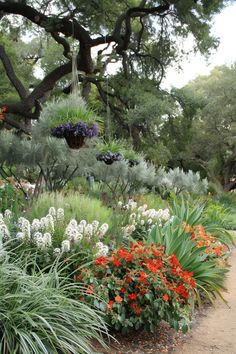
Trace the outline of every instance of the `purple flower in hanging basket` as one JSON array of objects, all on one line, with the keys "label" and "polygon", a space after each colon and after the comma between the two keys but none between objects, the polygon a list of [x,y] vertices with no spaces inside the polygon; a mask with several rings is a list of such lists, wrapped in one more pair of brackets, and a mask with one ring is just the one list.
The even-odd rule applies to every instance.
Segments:
[{"label": "purple flower in hanging basket", "polygon": [[72,136],[92,138],[97,136],[99,131],[97,123],[93,123],[92,127],[89,127],[86,123],[82,122],[72,124],[68,122],[69,123],[52,128],[51,129],[51,135],[58,138],[63,138],[69,135]]},{"label": "purple flower in hanging basket", "polygon": [[51,135],[56,137],[59,138],[63,138],[64,136],[64,126],[57,126],[59,127],[51,128]]},{"label": "purple flower in hanging basket", "polygon": [[123,155],[119,153],[113,153],[109,151],[106,152],[102,153],[101,153],[96,156],[97,161],[104,161],[105,163],[109,165],[116,161],[120,161],[123,160]]}]

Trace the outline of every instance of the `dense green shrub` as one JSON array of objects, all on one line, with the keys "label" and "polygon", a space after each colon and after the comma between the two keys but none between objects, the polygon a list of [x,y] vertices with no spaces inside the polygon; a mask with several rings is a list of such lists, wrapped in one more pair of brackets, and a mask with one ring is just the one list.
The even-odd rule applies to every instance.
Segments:
[{"label": "dense green shrub", "polygon": [[5,185],[0,188],[0,212],[3,213],[6,209],[10,209],[12,211],[16,214],[23,208],[25,201],[25,199],[23,193],[15,188],[9,183],[5,183]]}]

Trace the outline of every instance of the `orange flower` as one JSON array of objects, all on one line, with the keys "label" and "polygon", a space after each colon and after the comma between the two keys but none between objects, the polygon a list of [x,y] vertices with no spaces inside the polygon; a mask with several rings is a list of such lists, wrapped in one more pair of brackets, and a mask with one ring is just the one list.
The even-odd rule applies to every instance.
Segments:
[{"label": "orange flower", "polygon": [[130,309],[134,309],[136,305],[135,302],[132,302],[130,305]]},{"label": "orange flower", "polygon": [[106,311],[107,311],[111,310],[113,305],[114,301],[110,300],[107,305],[106,307]]},{"label": "orange flower", "polygon": [[126,276],[125,283],[131,283],[132,282],[132,278],[127,275]]},{"label": "orange flower", "polygon": [[118,295],[115,297],[115,302],[120,303],[123,301],[122,297]]},{"label": "orange flower", "polygon": [[190,233],[191,231],[191,225],[189,224],[183,223],[182,226],[184,230],[186,233]]},{"label": "orange flower", "polygon": [[125,290],[126,292],[126,287],[124,286],[123,285],[120,291],[120,293],[124,294]]},{"label": "orange flower", "polygon": [[137,296],[137,294],[133,293],[132,294],[128,294],[128,301],[136,300]]},{"label": "orange flower", "polygon": [[199,248],[204,246],[204,244],[201,240],[200,242],[198,242],[196,246]]},{"label": "orange flower", "polygon": [[166,293],[163,297],[164,302],[165,301],[168,301],[169,299],[168,293],[167,295]]},{"label": "orange flower", "polygon": [[101,256],[97,258],[95,262],[95,265],[98,266],[100,265],[103,269],[106,269],[106,264],[110,262],[109,261],[106,257],[102,256]]},{"label": "orange flower", "polygon": [[4,104],[4,107],[3,105],[1,109],[0,107],[0,121],[3,121],[4,120],[4,116],[3,113],[6,112],[6,107]]},{"label": "orange flower", "polygon": [[140,306],[137,306],[136,309],[136,314],[139,316],[141,314],[141,310]]},{"label": "orange flower", "polygon": [[118,268],[121,264],[119,261],[118,257],[117,257],[114,255],[113,254],[112,261],[113,259],[113,264],[117,266]]},{"label": "orange flower", "polygon": [[220,246],[217,246],[217,248],[216,246],[214,250],[213,248],[213,253],[218,254],[216,255],[221,256],[221,250]]},{"label": "orange flower", "polygon": [[88,294],[93,294],[94,284],[90,284],[87,289],[86,292]]}]

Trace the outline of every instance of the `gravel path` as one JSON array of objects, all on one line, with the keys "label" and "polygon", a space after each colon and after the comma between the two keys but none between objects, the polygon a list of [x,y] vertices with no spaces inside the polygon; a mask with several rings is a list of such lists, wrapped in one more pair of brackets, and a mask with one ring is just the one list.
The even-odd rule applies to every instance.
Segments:
[{"label": "gravel path", "polygon": [[193,327],[191,332],[186,335],[183,341],[183,345],[177,349],[176,349],[171,353],[180,354],[231,354],[236,354],[236,250],[234,249],[229,261],[231,266],[226,282],[226,286],[229,292],[223,294],[225,299],[228,301],[228,306],[221,300],[216,300],[215,307],[211,307],[202,314],[204,315],[200,315],[196,323]]}]

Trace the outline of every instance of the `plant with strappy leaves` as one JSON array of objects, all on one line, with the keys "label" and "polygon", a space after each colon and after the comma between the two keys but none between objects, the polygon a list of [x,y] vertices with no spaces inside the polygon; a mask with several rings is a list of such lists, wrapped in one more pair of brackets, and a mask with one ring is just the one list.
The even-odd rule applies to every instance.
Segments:
[{"label": "plant with strappy leaves", "polygon": [[26,269],[32,265],[36,266],[32,260],[24,256],[12,263],[8,261],[8,255],[6,251],[0,251],[0,300],[1,304],[0,311],[0,352],[6,354],[62,354],[66,353],[71,354],[92,354],[96,353],[90,342],[94,339],[105,346],[101,333],[106,333],[106,327],[103,321],[100,319],[99,314],[82,302],[74,299],[83,293],[83,289],[79,286],[73,283],[69,283],[62,275],[57,266],[47,270],[46,274],[38,271],[30,275],[26,273]]},{"label": "plant with strappy leaves", "polygon": [[[222,297],[221,291],[225,290],[224,283],[224,276],[228,270],[224,261],[224,266],[220,266],[221,261],[221,257],[210,258],[206,252],[207,246],[203,245],[197,245],[188,229],[191,226],[197,225],[201,223],[204,208],[204,204],[200,205],[196,205],[192,208],[190,208],[189,204],[182,199],[181,202],[174,201],[171,208],[171,212],[173,216],[171,221],[167,222],[163,227],[157,225],[153,228],[148,237],[148,242],[165,246],[165,252],[168,254],[175,254],[183,269],[192,272],[197,285],[196,292],[197,300],[200,305],[201,299],[200,295],[202,291],[211,302],[217,294]],[[222,229],[214,228],[214,225],[205,226],[206,231],[211,232],[218,229],[217,240],[223,244],[230,245],[233,237]]]},{"label": "plant with strappy leaves", "polygon": [[200,294],[203,292],[208,299],[212,302],[216,294],[220,295],[222,298],[221,291],[225,290],[224,283],[224,277],[227,271],[227,268],[218,266],[218,259],[214,259],[206,260],[208,255],[205,251],[207,247],[206,246],[200,247],[196,247],[196,243],[191,238],[190,234],[186,233],[182,227],[181,229],[181,221],[175,216],[172,221],[172,223],[168,223],[163,227],[155,226],[152,230],[148,238],[148,242],[165,246],[165,252],[169,255],[174,253],[176,256],[183,269],[189,272],[193,272],[193,277],[196,282],[196,295],[198,304],[201,304],[201,299]]}]

